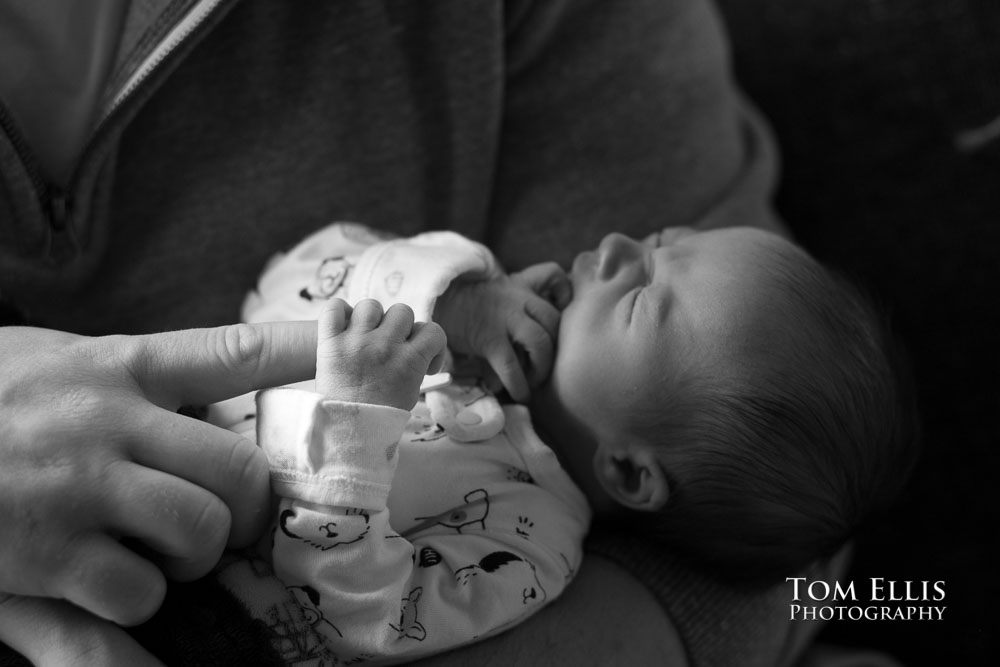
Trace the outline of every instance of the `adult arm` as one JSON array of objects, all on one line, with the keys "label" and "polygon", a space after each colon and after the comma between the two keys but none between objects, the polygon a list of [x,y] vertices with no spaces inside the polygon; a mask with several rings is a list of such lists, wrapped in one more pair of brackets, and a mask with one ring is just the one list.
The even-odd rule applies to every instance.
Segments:
[{"label": "adult arm", "polygon": [[588,555],[579,573],[560,599],[543,609],[525,623],[493,638],[415,663],[423,667],[460,667],[474,664],[483,667],[499,667],[513,664],[526,666],[553,667],[584,665],[661,665],[665,667],[683,667],[689,664],[682,641],[673,623],[666,617],[657,601],[642,582],[611,561],[597,555]]}]

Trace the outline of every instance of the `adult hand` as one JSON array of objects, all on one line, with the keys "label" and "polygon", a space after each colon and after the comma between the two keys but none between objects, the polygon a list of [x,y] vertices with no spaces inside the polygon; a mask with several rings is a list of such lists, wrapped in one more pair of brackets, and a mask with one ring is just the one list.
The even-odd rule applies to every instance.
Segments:
[{"label": "adult hand", "polygon": [[248,545],[260,532],[267,519],[269,489],[266,459],[254,444],[232,433],[176,413],[178,406],[214,402],[258,388],[310,378],[315,370],[315,328],[310,322],[266,325],[242,325],[140,336],[86,337],[48,330],[16,327],[0,328],[0,523],[5,529],[0,547],[0,592],[65,599],[103,618],[125,625],[141,622],[157,611],[165,592],[164,574],[187,581],[209,572],[226,546]]},{"label": "adult hand", "polygon": [[33,597],[5,596],[0,593],[0,640],[21,654],[35,667],[64,667],[68,665],[100,665],[104,667],[163,667],[162,663],[141,646],[119,626],[95,616],[65,601]]},{"label": "adult hand", "polygon": [[561,311],[572,297],[572,287],[566,274],[557,264],[550,262],[531,266],[516,274],[483,281],[455,281],[436,303],[434,318],[445,329],[451,349],[458,353],[469,354],[485,359],[514,400],[525,403],[529,396],[529,386],[536,386],[546,378],[551,370]]},{"label": "adult hand", "polygon": [[385,313],[379,301],[368,299],[358,302],[353,309],[341,299],[335,297],[327,303],[318,323],[317,371],[316,378],[317,391],[332,399],[388,406],[409,411],[419,398],[420,384],[425,374],[440,370],[447,338],[440,326],[434,323],[415,323],[413,309],[403,304],[393,304]]}]

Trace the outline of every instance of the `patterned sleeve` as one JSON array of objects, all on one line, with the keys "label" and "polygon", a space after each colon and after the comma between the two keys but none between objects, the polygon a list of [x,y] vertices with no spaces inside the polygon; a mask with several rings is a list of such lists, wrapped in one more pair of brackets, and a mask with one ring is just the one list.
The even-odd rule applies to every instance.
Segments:
[{"label": "patterned sleeve", "polygon": [[352,305],[363,298],[373,298],[380,301],[385,308],[399,301],[413,307],[419,321],[429,321],[435,299],[459,276],[486,278],[498,274],[500,270],[491,252],[481,245],[452,232],[429,232],[405,239],[392,238],[363,225],[352,223],[334,223],[312,234],[286,253],[280,253],[272,258],[263,272],[256,289],[246,297],[241,311],[245,322],[309,320],[317,319],[326,300],[335,297],[343,298]]},{"label": "patterned sleeve", "polygon": [[[311,625],[328,649],[341,661],[399,661],[439,652],[494,634],[537,611],[563,590],[579,561],[579,529],[573,522],[558,520],[558,502],[537,486],[529,485],[529,496],[500,489],[470,491],[465,505],[444,515],[431,517],[400,535],[390,527],[386,501],[398,458],[398,442],[409,414],[392,408],[327,401],[317,394],[290,389],[268,390],[260,394],[260,442],[271,460],[273,489],[281,499],[272,550],[273,569],[311,620]],[[518,531],[517,517],[530,505],[532,520],[558,527],[548,535],[526,538],[527,528]],[[511,521],[482,522],[481,530],[454,531],[455,523],[476,523],[476,510],[486,502],[490,518],[508,514]]]}]

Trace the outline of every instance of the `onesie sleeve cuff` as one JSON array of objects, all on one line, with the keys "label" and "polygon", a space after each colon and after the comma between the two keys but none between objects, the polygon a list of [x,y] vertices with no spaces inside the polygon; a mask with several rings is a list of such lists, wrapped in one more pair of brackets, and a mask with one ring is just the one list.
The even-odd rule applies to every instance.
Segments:
[{"label": "onesie sleeve cuff", "polygon": [[456,278],[463,277],[475,280],[486,280],[501,275],[502,271],[493,254],[484,246],[453,232],[429,232],[407,239],[400,239],[378,244],[366,250],[358,260],[348,292],[348,301],[353,304],[364,298],[375,298],[386,308],[395,303],[404,303],[412,308],[417,321],[430,321],[436,300]]},{"label": "onesie sleeve cuff", "polygon": [[329,400],[314,392],[282,387],[259,392],[257,396],[258,420],[258,442],[268,456],[273,492],[283,497],[326,505],[350,507],[375,511],[384,509],[396,467],[398,443],[411,413],[393,407]]}]

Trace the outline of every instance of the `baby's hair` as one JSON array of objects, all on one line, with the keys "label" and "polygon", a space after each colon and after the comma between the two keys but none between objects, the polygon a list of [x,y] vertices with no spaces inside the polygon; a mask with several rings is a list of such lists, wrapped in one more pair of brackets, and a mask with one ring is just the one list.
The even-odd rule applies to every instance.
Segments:
[{"label": "baby's hair", "polygon": [[[769,301],[751,327],[758,335],[741,343],[735,370],[691,369],[670,392],[634,416],[641,437],[660,446],[660,461],[671,485],[668,504],[652,523],[654,535],[708,569],[736,580],[779,580],[794,575],[815,559],[835,553],[871,511],[884,505],[897,495],[916,459],[918,425],[913,387],[905,357],[880,311],[852,281],[824,267],[797,248],[766,251],[768,290],[778,297]],[[637,518],[646,534],[650,532],[649,514]]]}]

